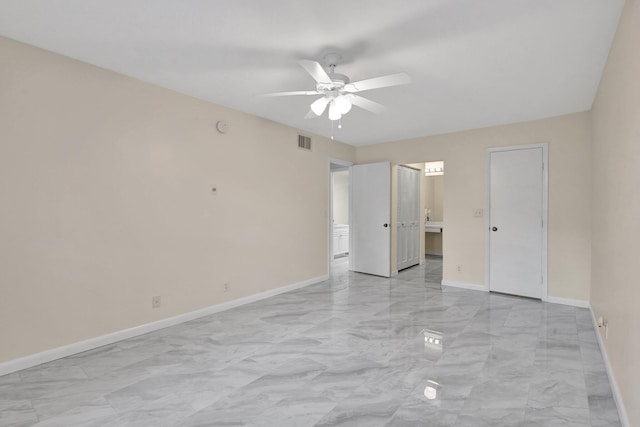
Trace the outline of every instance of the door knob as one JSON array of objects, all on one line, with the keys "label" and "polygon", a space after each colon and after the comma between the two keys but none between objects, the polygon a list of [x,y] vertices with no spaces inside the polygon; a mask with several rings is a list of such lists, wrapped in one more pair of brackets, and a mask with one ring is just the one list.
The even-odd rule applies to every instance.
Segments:
[{"label": "door knob", "polygon": [[386,227],[384,228],[388,227],[388,225],[386,222],[384,225],[383,223],[383,227]]},{"label": "door knob", "polygon": [[497,227],[493,226],[495,227],[492,227],[492,231],[494,231],[494,232],[498,230]]}]

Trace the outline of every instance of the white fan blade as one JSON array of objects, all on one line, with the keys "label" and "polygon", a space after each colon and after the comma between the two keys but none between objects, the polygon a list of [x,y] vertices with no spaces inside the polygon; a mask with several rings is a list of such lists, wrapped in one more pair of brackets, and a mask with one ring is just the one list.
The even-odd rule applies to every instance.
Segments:
[{"label": "white fan blade", "polygon": [[331,83],[331,79],[323,68],[318,62],[309,60],[300,60],[299,63],[314,79],[317,83]]},{"label": "white fan blade", "polygon": [[350,83],[344,86],[343,91],[352,93],[374,89],[407,84],[411,82],[410,76],[406,73],[397,73],[399,74],[394,74]]},{"label": "white fan blade", "polygon": [[380,104],[370,100],[357,95],[350,95],[349,98],[352,104],[365,110],[369,111],[373,113],[378,114],[382,113],[386,111],[386,107]]},{"label": "white fan blade", "polygon": [[289,92],[285,92],[269,93],[260,95],[260,96],[267,97],[287,96],[304,95],[317,95],[320,93],[317,91],[291,91]]},{"label": "white fan blade", "polygon": [[321,116],[324,112],[331,99],[330,97],[322,97],[313,102],[310,107],[311,111],[318,116]]}]

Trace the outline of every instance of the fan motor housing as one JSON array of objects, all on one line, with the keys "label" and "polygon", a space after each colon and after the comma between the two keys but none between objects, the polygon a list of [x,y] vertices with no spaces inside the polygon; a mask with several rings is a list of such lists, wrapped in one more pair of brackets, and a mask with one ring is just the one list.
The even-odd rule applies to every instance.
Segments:
[{"label": "fan motor housing", "polygon": [[317,83],[316,87],[318,91],[319,90],[333,90],[340,89],[350,82],[349,77],[343,74],[337,73],[331,73],[327,75],[331,78],[331,83]]}]

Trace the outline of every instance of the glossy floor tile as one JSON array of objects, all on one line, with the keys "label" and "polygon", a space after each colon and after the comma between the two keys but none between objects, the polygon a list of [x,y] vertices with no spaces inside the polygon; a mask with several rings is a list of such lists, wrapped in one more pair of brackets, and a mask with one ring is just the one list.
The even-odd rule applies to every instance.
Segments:
[{"label": "glossy floor tile", "polygon": [[0,378],[0,426],[448,426],[620,426],[620,422],[588,310],[508,296],[440,287],[442,260],[430,257],[424,265],[404,270],[397,277],[389,279],[348,272],[346,258],[336,260],[329,281],[15,373]]}]

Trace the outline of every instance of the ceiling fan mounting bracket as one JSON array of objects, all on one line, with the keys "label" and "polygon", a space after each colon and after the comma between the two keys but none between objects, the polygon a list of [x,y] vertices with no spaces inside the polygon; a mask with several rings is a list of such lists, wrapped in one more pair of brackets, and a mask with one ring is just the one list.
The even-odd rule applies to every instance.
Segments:
[{"label": "ceiling fan mounting bracket", "polygon": [[342,58],[343,57],[339,54],[334,52],[329,52],[331,53],[328,53],[324,56],[325,64],[333,70],[333,68],[339,64]]}]

